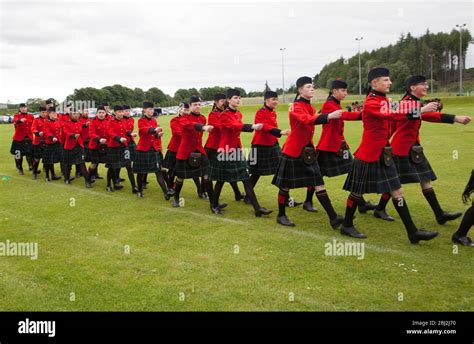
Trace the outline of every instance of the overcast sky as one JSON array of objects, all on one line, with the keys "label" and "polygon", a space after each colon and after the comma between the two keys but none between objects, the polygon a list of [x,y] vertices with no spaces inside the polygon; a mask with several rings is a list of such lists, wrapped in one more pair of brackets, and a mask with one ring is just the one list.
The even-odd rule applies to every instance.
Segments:
[{"label": "overcast sky", "polygon": [[[357,54],[356,36],[363,36],[361,50],[369,50],[395,43],[401,33],[410,31],[415,36],[423,34],[428,27],[433,32],[448,32],[457,24],[465,23],[473,30],[473,2],[425,1],[415,3],[404,1],[338,2],[306,1],[240,1],[236,2],[172,1],[21,1],[0,0],[0,104],[9,101],[16,103],[34,97],[63,99],[76,88],[89,86],[100,87],[115,84],[146,89],[156,86],[172,96],[178,88],[204,87],[218,85],[234,85],[243,87],[247,90],[262,90],[266,79],[273,89],[282,85],[282,59],[280,48],[285,47],[285,83],[287,87],[302,75],[314,76],[325,64],[341,57]],[[474,66],[474,45],[470,44],[467,66]]]}]

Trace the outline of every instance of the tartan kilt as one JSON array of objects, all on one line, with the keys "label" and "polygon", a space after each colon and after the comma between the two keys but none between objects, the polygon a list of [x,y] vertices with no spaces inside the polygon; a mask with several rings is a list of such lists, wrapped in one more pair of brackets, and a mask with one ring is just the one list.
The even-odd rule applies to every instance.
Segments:
[{"label": "tartan kilt", "polygon": [[401,156],[393,155],[393,159],[398,172],[399,178],[401,184],[418,183],[422,182],[433,181],[437,179],[437,177],[431,167],[427,158],[425,157],[421,162],[417,164],[412,162],[408,156]]},{"label": "tartan kilt", "polygon": [[201,177],[209,174],[209,160],[205,154],[201,154],[201,163],[199,167],[194,167],[190,166],[187,159],[186,160],[176,159],[175,172],[176,177],[183,179],[193,178],[197,177]]},{"label": "tartan kilt", "polygon": [[85,162],[90,162],[89,144],[90,139],[88,137],[84,143],[84,156],[85,158],[84,157]]},{"label": "tartan kilt", "polygon": [[217,150],[209,148],[204,147],[205,150],[209,161],[209,179],[212,180],[217,180],[217,175],[218,177],[217,170],[218,166],[216,165],[218,164],[217,157]]},{"label": "tartan kilt", "polygon": [[94,149],[89,149],[89,156],[90,162],[94,164],[105,163],[107,162],[107,150],[104,146],[104,148]]},{"label": "tartan kilt", "polygon": [[281,156],[281,151],[280,147],[277,142],[275,145],[271,146],[256,145],[252,145],[252,150],[248,160],[249,174],[255,174],[260,176],[269,175],[274,175],[277,170],[278,166]]},{"label": "tartan kilt", "polygon": [[226,156],[226,152],[222,151],[211,150],[211,154],[213,165],[210,174],[210,179],[218,181],[231,182],[243,181],[249,179],[248,164],[246,160],[243,156],[242,150],[236,152],[236,159],[230,160],[224,159],[220,159],[218,155],[222,155]]},{"label": "tartan kilt", "polygon": [[322,151],[318,150],[316,154],[318,163],[322,176],[332,177],[342,175],[348,173],[352,165],[353,157],[349,150],[348,153],[347,158],[344,158],[344,156],[338,156],[336,152]]},{"label": "tartan kilt", "polygon": [[63,157],[62,157],[64,165],[72,165],[84,163],[84,148],[79,145],[76,145],[73,149],[69,150],[65,149],[63,151]]},{"label": "tartan kilt", "polygon": [[17,141],[13,140],[11,145],[10,152],[12,155],[16,155],[16,152],[19,151],[22,155],[26,156],[30,156],[32,152],[32,141],[27,137],[25,137],[25,139],[21,141]]},{"label": "tartan kilt", "polygon": [[32,145],[32,158],[35,159],[42,159],[44,155],[44,151],[45,143],[43,142],[41,142],[37,145]]},{"label": "tartan kilt", "polygon": [[169,150],[167,150],[166,154],[162,163],[162,167],[166,168],[170,171],[172,171],[175,169],[176,163],[176,152],[173,152]]},{"label": "tartan kilt", "polygon": [[401,188],[400,179],[399,181],[397,170],[394,163],[388,167],[383,163],[383,154],[376,162],[365,162],[356,158],[353,161],[352,166],[349,172],[343,187],[343,189],[358,194],[376,193],[378,194],[387,193]]},{"label": "tartan kilt", "polygon": [[132,162],[135,161],[136,155],[136,143],[132,141],[131,140],[128,144],[128,148],[130,152],[130,159]]},{"label": "tartan kilt", "polygon": [[308,165],[304,163],[301,157],[295,158],[289,156],[283,153],[276,172],[272,181],[272,184],[278,187],[292,189],[311,186],[324,185],[324,182],[316,159],[312,165]]},{"label": "tartan kilt", "polygon": [[133,163],[133,173],[154,173],[160,171],[160,165],[162,160],[160,154],[152,148],[148,151],[143,151],[137,150],[136,153],[135,159]]},{"label": "tartan kilt", "polygon": [[126,152],[129,152],[127,147],[125,147],[122,145],[118,147],[107,147],[106,152],[106,167],[109,168],[120,168],[125,167],[128,163],[129,165],[130,160],[126,160],[125,157]]},{"label": "tartan kilt", "polygon": [[46,164],[52,164],[60,162],[62,158],[62,148],[61,143],[57,142],[53,144],[46,144],[44,148],[43,155],[43,163]]}]

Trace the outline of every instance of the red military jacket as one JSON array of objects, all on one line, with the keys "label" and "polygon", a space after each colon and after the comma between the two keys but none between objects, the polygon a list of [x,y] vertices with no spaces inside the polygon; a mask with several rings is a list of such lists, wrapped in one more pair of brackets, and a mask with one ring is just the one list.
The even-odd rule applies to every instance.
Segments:
[{"label": "red military jacket", "polygon": [[[82,130],[82,123],[78,120],[72,120],[72,119],[64,123],[63,128],[64,135],[65,139],[64,144],[64,149],[68,150],[72,150],[77,145],[84,147],[84,143],[81,136]],[[76,134],[79,134],[79,137],[75,137]]]},{"label": "red military jacket", "polygon": [[123,119],[125,122],[127,130],[127,133],[129,140],[130,141],[135,143],[135,139],[132,135],[134,129],[135,123],[134,119],[131,115],[130,117],[123,117]]},{"label": "red military jacket", "polygon": [[61,132],[61,125],[58,119],[55,120],[47,119],[44,121],[45,127],[45,142],[47,145],[51,145],[55,143],[54,141],[53,143],[53,138],[56,138],[58,143],[59,143],[59,139]]},{"label": "red military jacket", "polygon": [[101,120],[97,117],[96,117],[90,121],[89,128],[89,138],[90,136],[89,148],[93,150],[98,150],[101,146],[100,139],[108,139],[108,128],[109,120],[105,119]]},{"label": "red military jacket", "polygon": [[179,118],[180,126],[181,124],[182,134],[181,141],[177,153],[176,158],[181,160],[185,160],[189,158],[190,153],[194,152],[197,150],[204,155],[207,155],[203,147],[202,140],[203,133],[202,126],[206,124],[206,118],[202,115],[191,112],[189,115],[186,115]]},{"label": "red military jacket", "polygon": [[[341,118],[330,120],[329,123],[322,125],[322,132],[316,148],[317,150],[331,152],[338,152],[341,147],[341,144],[344,139],[345,142],[344,131],[344,120],[353,121],[361,120],[361,112],[353,112],[343,111]],[[332,96],[329,96],[327,100],[322,104],[321,113],[328,114],[338,110],[342,110],[340,103],[340,101]]]},{"label": "red military jacket", "polygon": [[213,126],[213,130],[212,131],[208,133],[208,137],[205,146],[206,148],[216,150],[220,147],[219,146],[221,135],[221,128],[220,117],[223,111],[217,108],[215,109],[209,113],[208,118],[208,124]]},{"label": "red military jacket", "polygon": [[[454,123],[454,115],[445,114],[440,112],[430,112],[428,113],[423,113],[420,120],[410,120],[399,122],[393,122],[392,125],[394,132],[391,142],[391,146],[393,147],[393,154],[400,156],[408,156],[411,147],[416,143],[420,144],[419,131],[423,120],[424,121],[433,122]],[[407,109],[421,107],[421,103],[420,99],[410,94],[406,94],[400,103],[400,107],[403,109]]]},{"label": "red military jacket", "polygon": [[390,121],[403,121],[408,120],[408,112],[403,112],[391,110],[391,104],[385,94],[372,90],[367,96],[362,109],[363,133],[361,142],[358,148],[354,154],[354,156],[363,161],[368,162],[374,162],[378,160],[382,153],[383,148],[389,144],[390,130]]},{"label": "red military jacket", "polygon": [[[15,130],[13,138],[14,141],[23,141],[27,136],[31,140],[33,139],[31,131],[32,124],[34,119],[33,115],[28,113],[26,114],[18,113],[14,115],[13,121]],[[23,122],[20,121],[24,118],[27,120]]]},{"label": "red military jacket", "polygon": [[[33,145],[38,145],[45,140],[45,124],[46,118],[39,117],[34,119],[31,129],[33,137]],[[43,132],[43,136],[39,136],[40,132]]]},{"label": "red military jacket", "polygon": [[229,107],[221,113],[220,118],[220,137],[219,146],[218,150],[222,150],[227,151],[230,149],[242,148],[240,137],[241,131],[254,131],[251,129],[246,127],[246,126],[242,121],[242,114],[240,111],[232,109]]},{"label": "red military jacket", "polygon": [[90,126],[90,122],[89,118],[85,117],[80,117],[78,121],[81,123],[82,127],[81,135],[83,143],[84,141],[85,143],[88,138],[89,140],[89,128],[87,124],[88,122]]},{"label": "red military jacket", "polygon": [[60,124],[60,132],[59,141],[63,146],[65,142],[64,125],[65,123],[70,120],[70,115],[68,114],[63,114],[59,115],[58,113],[58,120]]},{"label": "red military jacket", "polygon": [[158,136],[156,132],[149,130],[152,128],[157,128],[159,127],[155,118],[149,118],[144,116],[138,120],[139,140],[137,147],[137,150],[142,151],[149,151],[153,147],[158,152],[161,148],[160,141],[158,141]]},{"label": "red military jacket", "polygon": [[313,137],[316,124],[328,123],[328,115],[326,114],[317,115],[315,110],[308,99],[300,98],[293,103],[293,110],[289,114],[291,132],[284,145],[282,151],[284,154],[294,158],[300,157],[303,151],[304,147],[309,145],[314,146],[313,141]]},{"label": "red military jacket", "polygon": [[[122,145],[127,147],[129,138],[126,133],[127,133],[127,128],[126,121],[123,119],[119,120],[115,117],[108,121],[108,135],[107,146],[113,148],[119,147]],[[119,140],[124,137],[126,139],[123,143]]]},{"label": "red military jacket", "polygon": [[253,138],[251,144],[253,145],[274,146],[278,141],[277,137],[281,137],[279,128],[278,130],[277,116],[276,112],[272,109],[265,105],[256,112],[254,123],[256,124],[261,123],[263,124],[262,130],[254,132]]},{"label": "red military jacket", "polygon": [[172,135],[169,144],[168,143],[167,149],[172,152],[177,153],[181,140],[182,134],[182,130],[180,121],[181,117],[177,116],[173,118],[172,118],[170,122],[170,126]]}]

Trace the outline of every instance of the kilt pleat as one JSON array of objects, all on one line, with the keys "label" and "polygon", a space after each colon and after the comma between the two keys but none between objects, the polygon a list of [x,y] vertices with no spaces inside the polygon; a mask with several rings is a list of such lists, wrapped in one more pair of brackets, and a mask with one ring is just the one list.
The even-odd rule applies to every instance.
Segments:
[{"label": "kilt pleat", "polygon": [[133,163],[133,173],[154,173],[160,171],[160,165],[162,161],[161,156],[158,152],[152,148],[148,151],[143,151],[137,150],[136,153],[135,159]]},{"label": "kilt pleat", "polygon": [[62,148],[61,143],[57,142],[53,144],[46,144],[44,148],[43,163],[46,164],[52,164],[60,162],[62,157]]},{"label": "kilt pleat", "polygon": [[121,168],[126,166],[131,163],[130,156],[130,152],[128,148],[121,145],[122,146],[116,147],[107,147],[107,158],[106,167],[109,168]]},{"label": "kilt pleat", "polygon": [[213,164],[212,168],[210,172],[210,176],[211,180],[214,180],[228,182],[241,181],[249,179],[248,163],[244,157],[242,149],[235,151],[234,154],[235,158],[230,159],[224,152],[215,151],[211,150],[211,154],[213,157]]},{"label": "kilt pleat", "polygon": [[107,161],[107,151],[106,147],[102,147],[104,148],[94,149],[89,149],[89,158],[91,163],[95,164],[102,163],[106,163]]},{"label": "kilt pleat", "polygon": [[412,162],[408,156],[401,156],[393,155],[393,159],[398,173],[401,184],[418,183],[423,182],[433,181],[437,179],[436,175],[432,169],[430,163],[426,157],[418,164]]},{"label": "kilt pleat", "polygon": [[338,156],[336,152],[321,151],[317,150],[317,159],[318,163],[322,176],[332,177],[342,175],[348,173],[352,165],[353,157],[349,150],[347,156]]},{"label": "kilt pleat", "polygon": [[204,147],[205,150],[209,161],[209,179],[212,180],[217,180],[216,178],[218,177],[217,170],[218,166],[217,165],[218,161],[217,160],[217,150],[209,148]]},{"label": "kilt pleat", "polygon": [[80,145],[76,145],[73,149],[70,150],[66,149],[63,150],[63,155],[62,159],[64,164],[68,165],[72,165],[84,163],[84,150]]},{"label": "kilt pleat", "polygon": [[274,175],[278,168],[278,166],[281,156],[281,151],[280,147],[277,142],[275,145],[271,146],[256,145],[252,145],[252,150],[249,156],[248,161],[249,173],[258,175],[262,176],[267,175]]},{"label": "kilt pleat", "polygon": [[176,152],[173,152],[169,150],[167,150],[166,154],[162,163],[162,167],[166,168],[170,171],[172,171],[175,169],[176,161]]},{"label": "kilt pleat", "polygon": [[383,155],[378,161],[372,162],[365,162],[356,158],[353,161],[352,165],[342,189],[359,194],[375,193],[380,194],[393,191],[402,187],[398,175],[395,163],[388,167],[383,163]]},{"label": "kilt pleat", "polygon": [[25,138],[25,139],[21,141],[17,141],[13,140],[11,145],[10,152],[12,155],[16,155],[19,151],[21,155],[28,156],[32,154],[32,143],[30,139],[29,138]]},{"label": "kilt pleat", "polygon": [[324,185],[324,182],[316,159],[312,165],[305,164],[301,158],[293,158],[283,153],[280,160],[277,170],[273,179],[272,184],[278,187],[292,189],[311,186]]},{"label": "kilt pleat", "polygon": [[187,160],[176,159],[175,172],[176,177],[183,179],[185,179],[206,176],[204,175],[209,175],[209,160],[206,155],[201,154],[201,163],[199,167],[193,167],[189,164]]},{"label": "kilt pleat", "polygon": [[43,142],[41,142],[37,145],[32,145],[32,158],[35,159],[42,159],[44,155],[44,151],[45,143]]}]

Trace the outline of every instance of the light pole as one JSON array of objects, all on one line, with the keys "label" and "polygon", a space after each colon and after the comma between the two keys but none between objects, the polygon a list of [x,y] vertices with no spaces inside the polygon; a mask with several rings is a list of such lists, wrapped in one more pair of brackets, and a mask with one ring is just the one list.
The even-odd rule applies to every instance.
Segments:
[{"label": "light pole", "polygon": [[358,41],[358,60],[359,78],[359,95],[361,95],[361,68],[360,51],[360,43],[363,38],[364,37],[359,37],[354,39],[357,41]]},{"label": "light pole", "polygon": [[459,61],[459,94],[461,97],[462,93],[462,66],[463,68],[462,61],[462,29],[466,27],[466,24],[461,24],[463,25],[456,25],[457,28],[459,28],[460,36],[460,42]]},{"label": "light pole", "polygon": [[430,58],[430,91],[431,95],[433,95],[433,58],[434,54],[430,54],[428,55]]},{"label": "light pole", "polygon": [[284,50],[285,52],[286,48],[280,48],[280,50],[282,53],[282,100],[283,98],[282,102],[284,103],[285,99],[284,80]]}]

